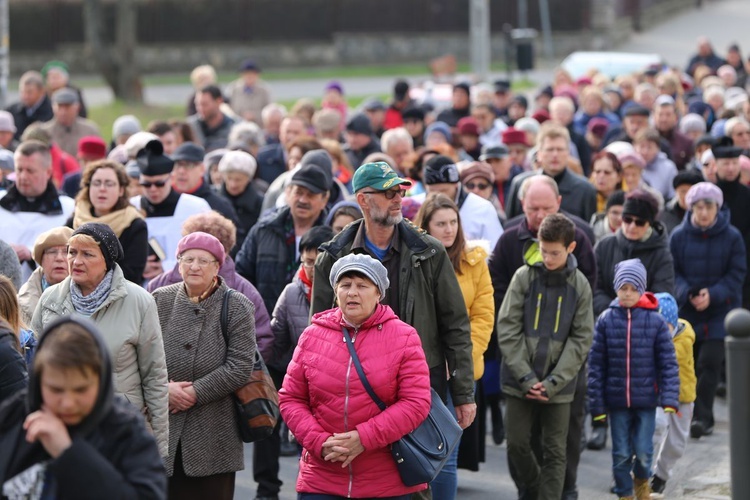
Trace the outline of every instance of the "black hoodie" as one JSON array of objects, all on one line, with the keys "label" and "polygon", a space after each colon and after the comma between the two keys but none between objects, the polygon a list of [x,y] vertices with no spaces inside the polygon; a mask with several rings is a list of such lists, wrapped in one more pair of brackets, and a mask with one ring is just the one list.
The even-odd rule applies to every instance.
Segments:
[{"label": "black hoodie", "polygon": [[39,442],[27,443],[22,425],[28,415],[40,409],[42,404],[40,381],[31,373],[29,379],[29,388],[18,393],[0,407],[0,498],[7,498],[2,495],[2,485],[9,479],[38,463],[49,461],[45,489],[50,486],[56,499],[166,499],[167,482],[165,470],[154,438],[147,430],[143,418],[137,410],[124,399],[114,395],[112,379],[112,366],[107,347],[95,326],[86,319],[64,317],[48,326],[38,342],[37,353],[42,348],[48,331],[64,323],[73,322],[85,328],[96,339],[103,362],[97,400],[91,413],[78,425],[68,427],[72,442],[71,446],[53,460]]}]

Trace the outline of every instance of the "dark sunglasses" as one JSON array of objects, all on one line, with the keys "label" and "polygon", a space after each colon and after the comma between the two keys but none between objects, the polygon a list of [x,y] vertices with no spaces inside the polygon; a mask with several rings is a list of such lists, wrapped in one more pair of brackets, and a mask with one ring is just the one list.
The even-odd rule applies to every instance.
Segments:
[{"label": "dark sunglasses", "polygon": [[490,186],[489,184],[481,183],[476,183],[470,182],[465,184],[466,188],[472,190],[476,188],[480,190],[482,190],[486,189]]},{"label": "dark sunglasses", "polygon": [[631,216],[627,215],[623,215],[625,216],[622,216],[622,222],[629,225],[634,223],[636,226],[640,227],[644,227],[648,222],[648,221],[641,219],[635,218]]},{"label": "dark sunglasses", "polygon": [[363,191],[362,194],[380,194],[384,195],[386,199],[390,200],[395,199],[396,195],[400,195],[403,197],[405,193],[403,190],[387,190],[385,191]]},{"label": "dark sunglasses", "polygon": [[139,183],[141,187],[149,188],[153,186],[160,188],[164,187],[167,183],[168,181],[164,180],[163,181],[159,181],[153,182],[144,181]]}]

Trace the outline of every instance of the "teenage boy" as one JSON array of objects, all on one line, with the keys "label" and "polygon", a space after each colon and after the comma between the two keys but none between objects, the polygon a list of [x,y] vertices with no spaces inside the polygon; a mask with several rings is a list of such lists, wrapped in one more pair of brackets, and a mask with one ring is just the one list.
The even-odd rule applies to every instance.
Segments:
[{"label": "teenage boy", "polygon": [[[506,400],[506,421],[508,460],[514,464],[520,499],[557,500],[561,498],[565,474],[566,446],[571,403],[575,395],[576,378],[586,359],[593,335],[592,292],[587,279],[577,267],[576,259],[571,255],[576,246],[574,223],[561,214],[548,215],[542,222],[538,231],[539,245],[529,245],[524,253],[525,265],[514,274],[499,312],[497,325],[498,339],[503,359],[501,381]],[[539,423],[543,436],[543,463],[539,464],[531,446],[531,434],[535,422]]]}]

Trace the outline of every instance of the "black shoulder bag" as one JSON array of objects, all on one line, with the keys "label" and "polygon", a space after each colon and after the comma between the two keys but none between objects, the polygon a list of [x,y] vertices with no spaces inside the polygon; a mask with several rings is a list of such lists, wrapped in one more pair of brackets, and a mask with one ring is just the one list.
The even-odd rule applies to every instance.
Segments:
[{"label": "black shoulder bag", "polygon": [[[233,394],[233,400],[239,423],[238,428],[242,441],[248,443],[265,439],[271,435],[280,417],[278,394],[274,383],[262,358],[256,347],[253,370],[247,383]],[[228,320],[228,308],[230,297],[235,291],[230,289],[224,294],[220,319],[222,334],[227,345],[227,351],[229,346],[229,339],[227,330]]]},{"label": "black shoulder bag", "polygon": [[[407,486],[414,486],[419,484],[432,482],[442,469],[449,457],[459,443],[462,433],[455,416],[442,401],[434,389],[431,389],[431,406],[429,415],[416,429],[391,445],[391,451],[403,483]],[[386,405],[374,392],[365,375],[348,330],[343,327],[343,333],[353,362],[363,386],[371,398],[382,411],[386,410]]]}]

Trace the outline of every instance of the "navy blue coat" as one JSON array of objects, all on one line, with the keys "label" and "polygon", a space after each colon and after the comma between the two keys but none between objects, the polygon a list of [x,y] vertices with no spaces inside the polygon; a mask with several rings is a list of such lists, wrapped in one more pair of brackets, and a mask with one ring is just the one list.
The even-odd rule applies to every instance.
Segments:
[{"label": "navy blue coat", "polygon": [[[692,212],[688,212],[682,224],[675,229],[670,239],[670,247],[674,262],[675,276],[675,297],[680,307],[679,316],[692,324],[696,334],[696,340],[711,339],[723,339],[726,334],[723,323],[726,315],[730,310],[741,306],[743,282],[747,271],[746,250],[742,235],[736,228],[730,225],[730,215],[728,209],[723,209],[718,214],[716,223],[705,232],[691,223]],[[689,301],[689,293],[707,287],[710,297],[710,305],[706,310],[698,312]]]},{"label": "navy blue coat", "polygon": [[616,298],[599,317],[596,323],[593,343],[589,356],[588,391],[591,415],[598,416],[613,410],[631,408],[679,407],[679,372],[673,342],[666,322],[657,311],[659,301],[648,291],[634,307],[629,309],[621,307]]}]

